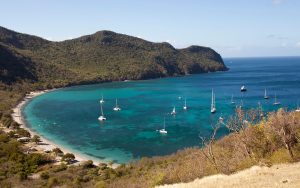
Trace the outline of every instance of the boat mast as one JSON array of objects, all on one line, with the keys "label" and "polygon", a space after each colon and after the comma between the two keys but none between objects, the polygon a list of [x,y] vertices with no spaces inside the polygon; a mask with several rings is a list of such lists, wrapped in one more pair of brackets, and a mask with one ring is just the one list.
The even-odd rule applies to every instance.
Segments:
[{"label": "boat mast", "polygon": [[213,88],[212,91],[212,96],[211,107],[211,111],[214,107],[214,97]]},{"label": "boat mast", "polygon": [[104,116],[103,111],[102,104],[100,104],[101,108],[101,115]]}]

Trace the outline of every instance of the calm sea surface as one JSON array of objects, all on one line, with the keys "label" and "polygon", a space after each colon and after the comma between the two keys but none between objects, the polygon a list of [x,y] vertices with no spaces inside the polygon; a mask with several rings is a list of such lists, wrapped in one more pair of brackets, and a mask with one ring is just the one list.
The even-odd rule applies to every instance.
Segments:
[{"label": "calm sea surface", "polygon": [[[232,94],[237,105],[242,102],[246,109],[256,107],[260,101],[265,111],[271,111],[280,108],[273,106],[275,92],[282,105],[291,109],[296,108],[298,99],[300,102],[300,57],[286,57],[284,58],[242,58],[224,59],[231,71],[195,75],[173,78],[168,78],[142,81],[120,82],[65,88],[36,97],[24,107],[23,114],[30,128],[54,142],[76,152],[98,159],[123,163],[145,156],[153,156],[170,154],[182,148],[201,145],[199,136],[208,136],[211,131],[210,124],[217,121],[220,116],[227,117],[234,112],[235,106],[230,103]],[[216,94],[217,113],[213,115],[210,112],[211,92],[212,87]],[[103,108],[107,121],[103,122],[98,121],[100,110],[99,100],[103,94],[105,102]],[[164,116],[166,120],[167,135],[161,135],[157,130],[162,128]],[[116,97],[122,110],[118,112],[112,111]],[[270,95],[270,100],[263,100],[265,87]],[[243,95],[240,90],[241,85],[246,85],[249,90]],[[177,116],[170,116],[173,106],[177,107]],[[226,128],[222,128],[219,132],[219,137],[227,133]],[[183,111],[184,98],[186,98],[188,110]]]}]

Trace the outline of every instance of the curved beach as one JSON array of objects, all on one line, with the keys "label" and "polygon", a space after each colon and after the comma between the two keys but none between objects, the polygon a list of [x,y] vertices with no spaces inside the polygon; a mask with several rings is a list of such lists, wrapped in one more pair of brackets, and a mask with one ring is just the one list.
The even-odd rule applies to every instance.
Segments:
[{"label": "curved beach", "polygon": [[[83,162],[84,161],[91,160],[95,163],[97,164],[106,162],[99,160],[95,160],[94,158],[80,154],[80,153],[72,151],[61,145],[59,145],[37,133],[38,132],[34,131],[27,126],[23,116],[22,114],[22,110],[25,105],[31,100],[36,97],[45,93],[50,92],[55,90],[57,89],[53,89],[51,90],[35,91],[31,92],[25,96],[21,102],[14,108],[11,110],[13,110],[12,117],[16,123],[17,122],[20,126],[20,127],[28,131],[31,135],[31,137],[37,134],[40,138],[41,142],[33,147],[34,148],[39,152],[46,152],[44,153],[51,151],[55,148],[59,148],[65,153],[73,153],[75,156],[75,164],[79,164]],[[113,167],[117,167],[117,164],[114,164]],[[61,163],[58,159],[56,163]]]}]

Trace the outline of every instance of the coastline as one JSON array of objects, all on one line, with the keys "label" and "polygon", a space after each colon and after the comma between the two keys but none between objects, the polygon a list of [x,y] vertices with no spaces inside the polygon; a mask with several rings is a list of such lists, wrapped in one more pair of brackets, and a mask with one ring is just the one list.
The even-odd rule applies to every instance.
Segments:
[{"label": "coastline", "polygon": [[[23,116],[22,114],[22,110],[25,105],[34,98],[43,94],[57,90],[58,89],[50,89],[52,90],[33,91],[28,94],[13,108],[13,112],[11,115],[14,121],[18,123],[20,127],[28,131],[31,135],[32,138],[35,134],[39,136],[41,141],[40,144],[35,145],[35,149],[36,149],[41,152],[45,153],[50,151],[55,148],[60,148],[63,153],[73,153],[75,157],[75,163],[72,164],[80,164],[85,161],[92,160],[95,165],[99,164],[100,163],[107,163],[107,162],[99,160],[95,160],[95,159],[91,157],[85,156],[77,152],[72,151],[61,145],[59,145],[37,133],[37,132],[31,129],[27,126]],[[112,167],[114,168],[118,166],[118,164],[113,164]],[[61,161],[56,161],[55,164],[60,162]]]}]

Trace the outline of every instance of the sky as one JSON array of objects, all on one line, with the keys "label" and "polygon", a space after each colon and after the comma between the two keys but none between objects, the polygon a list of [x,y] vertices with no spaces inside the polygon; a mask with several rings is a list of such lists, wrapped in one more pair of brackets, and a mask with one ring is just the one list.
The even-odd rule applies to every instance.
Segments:
[{"label": "sky", "polygon": [[0,26],[20,32],[39,36],[49,40],[58,41],[75,38],[80,36],[94,33],[100,30],[109,30],[138,37],[155,42],[168,42],[177,48],[183,48],[193,45],[207,46],[213,48],[224,57],[250,57],[273,56],[300,56],[300,0],[130,0],[33,0],[1,0]]}]

